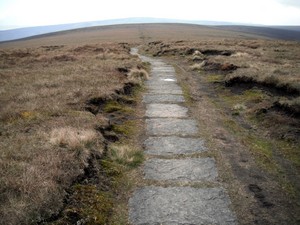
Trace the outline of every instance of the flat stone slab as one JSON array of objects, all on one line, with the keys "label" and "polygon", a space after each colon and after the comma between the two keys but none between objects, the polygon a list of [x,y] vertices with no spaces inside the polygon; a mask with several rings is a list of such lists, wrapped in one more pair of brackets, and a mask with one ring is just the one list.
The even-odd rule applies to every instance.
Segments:
[{"label": "flat stone slab", "polygon": [[188,119],[168,118],[157,118],[153,119],[146,119],[146,126],[147,134],[150,135],[179,135],[184,136],[193,135],[197,135],[198,131],[198,129],[195,120]]},{"label": "flat stone slab", "polygon": [[179,95],[175,95],[163,94],[165,95],[159,94],[148,94],[143,96],[143,102],[146,103],[181,103],[185,102],[185,100],[183,96]]},{"label": "flat stone slab", "polygon": [[211,158],[191,158],[189,159],[151,159],[147,160],[144,169],[146,179],[158,180],[183,181],[213,181],[217,176],[217,172],[215,164],[215,160]]},{"label": "flat stone slab", "polygon": [[171,72],[173,73],[169,72],[154,72],[156,73],[151,73],[150,76],[150,80],[151,78],[155,79],[168,78],[172,77],[170,78],[176,78],[175,73]]},{"label": "flat stone slab", "polygon": [[160,78],[153,80],[149,80],[145,82],[145,85],[150,86],[158,86],[169,85],[171,86],[176,84],[176,80],[175,79],[171,77],[166,77],[168,78]]},{"label": "flat stone slab", "polygon": [[175,71],[174,67],[170,66],[156,66],[158,67],[153,67],[152,72],[171,72],[175,73]]},{"label": "flat stone slab", "polygon": [[158,67],[164,66],[163,67],[167,65],[167,64],[161,61],[153,61],[152,64],[153,66]]},{"label": "flat stone slab", "polygon": [[147,88],[153,90],[177,90],[181,91],[182,90],[180,86],[176,84],[172,83],[167,83],[169,84],[151,84],[147,85]]},{"label": "flat stone slab", "polygon": [[144,144],[145,148],[145,153],[151,155],[164,155],[185,154],[190,154],[199,152],[203,152],[207,150],[204,146],[204,142],[201,139],[197,138],[185,138],[174,136],[171,136],[167,137],[149,137],[149,138],[145,140]]},{"label": "flat stone slab", "polygon": [[158,77],[171,76],[176,77],[175,74],[175,72],[174,71],[162,70],[158,71],[154,71],[152,70],[150,74],[151,74],[152,77]]},{"label": "flat stone slab", "polygon": [[129,201],[129,220],[134,225],[161,225],[159,224],[168,225],[210,225],[214,224],[223,225],[232,225],[237,224],[235,217],[229,208],[230,202],[229,197],[222,188],[207,188],[199,189],[188,187],[168,187],[168,188],[149,186],[151,187],[146,187],[136,190]]},{"label": "flat stone slab", "polygon": [[162,81],[167,82],[177,82],[177,79],[175,78],[161,78]]},{"label": "flat stone slab", "polygon": [[148,93],[157,94],[166,94],[179,95],[183,95],[183,94],[182,90],[178,89],[172,90],[174,89],[150,89],[149,88]]},{"label": "flat stone slab", "polygon": [[148,104],[146,108],[146,117],[162,117],[166,118],[171,117],[181,118],[189,116],[187,114],[188,110],[186,107],[180,106],[176,104],[157,104],[153,103],[155,104]]}]

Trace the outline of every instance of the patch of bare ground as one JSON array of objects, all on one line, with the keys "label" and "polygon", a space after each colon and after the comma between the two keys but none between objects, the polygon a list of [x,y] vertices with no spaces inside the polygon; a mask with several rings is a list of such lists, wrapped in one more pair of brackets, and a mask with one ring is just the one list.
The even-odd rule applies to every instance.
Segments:
[{"label": "patch of bare ground", "polygon": [[158,41],[149,43],[143,50],[147,53],[156,56],[162,56],[177,67],[178,77],[184,88],[185,95],[189,102],[190,109],[199,122],[200,131],[215,156],[222,183],[229,189],[231,199],[240,224],[298,224],[300,220],[299,192],[300,188],[299,178],[300,154],[299,144],[300,136],[299,105],[300,69],[299,58],[300,44],[295,42],[227,39],[229,40],[215,40],[196,42],[164,42]]},{"label": "patch of bare ground", "polygon": [[[23,49],[6,49],[0,51],[0,124],[0,224],[34,224],[41,223],[72,224],[77,223],[104,224],[109,221],[117,204],[116,197],[119,186],[114,184],[115,177],[123,177],[123,171],[128,171],[143,160],[137,141],[133,137],[141,123],[135,110],[138,96],[138,88],[147,74],[144,66],[137,57],[130,55],[130,46],[125,43],[103,43],[91,45],[77,46],[63,45],[45,46]],[[117,161],[116,166],[109,166]],[[110,146],[113,141],[116,146]],[[125,72],[119,69],[126,68]]]}]

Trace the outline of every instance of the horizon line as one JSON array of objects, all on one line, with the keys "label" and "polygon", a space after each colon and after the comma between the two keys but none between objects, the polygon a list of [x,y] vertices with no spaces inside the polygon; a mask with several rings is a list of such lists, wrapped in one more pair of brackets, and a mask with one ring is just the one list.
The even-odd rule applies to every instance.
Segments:
[{"label": "horizon line", "polygon": [[[78,22],[62,23],[56,24],[38,25],[36,26],[32,25],[24,26],[20,26],[12,25],[12,28],[1,28],[0,26],[0,31],[11,31],[20,29],[46,27],[56,26],[73,25],[78,25],[86,23],[89,23],[114,22],[120,21],[120,23],[106,24],[95,24],[94,26],[118,25],[126,24],[151,23],[183,23],[199,25],[212,26],[224,25],[224,26],[228,25],[247,26],[259,26],[263,27],[267,26],[270,27],[275,26],[273,27],[284,26],[300,26],[300,25],[273,25],[259,24],[245,23],[241,23],[228,21],[200,20],[202,19],[196,20],[191,20],[179,19],[167,18],[145,17],[128,17],[126,18],[118,18],[112,19],[98,20],[84,21]],[[123,19],[123,21],[130,20],[158,20],[156,21],[133,21],[121,22]],[[213,23],[211,24],[205,24],[206,23]]]}]

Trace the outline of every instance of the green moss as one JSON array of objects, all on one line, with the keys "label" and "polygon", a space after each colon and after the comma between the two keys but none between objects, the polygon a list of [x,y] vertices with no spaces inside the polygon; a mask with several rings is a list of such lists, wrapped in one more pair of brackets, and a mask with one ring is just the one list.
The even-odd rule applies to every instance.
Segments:
[{"label": "green moss", "polygon": [[127,168],[135,168],[139,166],[144,160],[144,155],[142,150],[140,149],[138,149],[133,146],[123,144],[119,145],[115,145],[111,146],[110,151],[110,158],[117,163],[126,167]]},{"label": "green moss", "polygon": [[121,112],[127,114],[132,113],[133,111],[133,109],[127,106],[116,101],[109,101],[105,104],[104,108],[104,112],[108,113],[117,112],[115,111]]},{"label": "green moss", "polygon": [[245,146],[247,146],[254,156],[256,161],[258,164],[260,166],[268,171],[272,173],[276,173],[279,171],[279,167],[273,157],[273,143],[265,139],[259,137],[248,133],[233,120],[228,120],[224,121],[224,126],[232,133],[239,137]]},{"label": "green moss", "polygon": [[239,125],[233,120],[228,120],[230,119],[224,121],[224,126],[231,132],[235,134],[240,134],[241,131],[240,130]]},{"label": "green moss", "polygon": [[253,135],[247,135],[247,136],[243,138],[243,140],[250,148],[250,149],[255,156],[255,158],[258,164],[263,168],[272,173],[278,173],[279,171],[279,167],[275,161],[273,157],[273,144],[268,141]]},{"label": "green moss", "polygon": [[190,96],[190,91],[187,85],[185,84],[181,84],[183,95],[187,103],[191,103],[192,101],[191,94]]},{"label": "green moss", "polygon": [[210,83],[219,83],[224,81],[224,76],[222,75],[215,75],[211,74],[206,76],[205,75],[205,80]]},{"label": "green moss", "polygon": [[298,167],[300,167],[300,146],[295,143],[291,143],[287,141],[277,141],[277,146],[279,146],[282,151],[283,156],[292,162]]},{"label": "green moss", "polygon": [[121,135],[129,136],[133,134],[134,134],[136,125],[135,121],[129,120],[127,121],[126,121],[122,124],[114,125],[112,126],[112,130],[118,134],[123,134]]},{"label": "green moss", "polygon": [[257,89],[249,89],[251,90],[247,90],[243,92],[242,96],[248,101],[254,102],[256,103],[260,102],[266,98],[266,94],[262,91]]},{"label": "green moss", "polygon": [[115,163],[115,162],[108,158],[109,159],[103,160],[102,160],[101,164],[104,170],[109,177],[116,177],[122,175],[122,169],[124,168],[122,168]]},{"label": "green moss", "polygon": [[[76,224],[77,221],[81,221],[84,224],[98,225],[99,224],[127,224],[127,205],[128,201],[127,197],[133,186],[133,182],[130,174],[134,168],[138,167],[144,160],[143,151],[137,147],[133,142],[133,138],[136,134],[137,130],[137,122],[134,120],[128,120],[124,122],[122,119],[119,124],[114,124],[111,129],[120,136],[123,137],[120,142],[109,145],[107,153],[104,159],[101,160],[101,173],[105,174],[104,178],[107,183],[107,191],[100,191],[96,185],[86,184],[80,184],[73,186],[73,193],[70,197],[71,204],[63,212],[63,219],[59,220],[57,224]],[[117,101],[115,100],[108,101],[105,105],[103,110],[108,113],[118,112],[123,119],[134,113],[132,105],[136,103],[140,97],[139,93],[143,88],[139,86],[134,88],[130,96],[120,96]],[[92,145],[94,143],[88,143],[88,145]]]},{"label": "green moss", "polygon": [[71,200],[72,204],[65,209],[63,215],[63,219],[57,222],[56,224],[72,224],[80,220],[84,220],[85,224],[98,225],[107,224],[107,223],[112,212],[113,200],[112,195],[108,192],[99,191],[96,185],[83,185],[79,184],[73,186],[73,194]]},{"label": "green moss", "polygon": [[237,104],[244,104],[246,105],[250,103],[258,103],[268,98],[268,97],[263,91],[256,89],[245,90],[242,94],[238,95],[235,95],[228,90],[223,90],[225,91],[221,93],[220,96],[224,101],[232,107]]}]

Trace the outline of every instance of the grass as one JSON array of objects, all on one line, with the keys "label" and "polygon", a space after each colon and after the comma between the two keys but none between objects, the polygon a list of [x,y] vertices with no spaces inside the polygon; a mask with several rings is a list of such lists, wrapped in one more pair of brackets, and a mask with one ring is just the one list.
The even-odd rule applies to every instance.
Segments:
[{"label": "grass", "polygon": [[125,136],[129,136],[133,134],[134,132],[135,121],[127,120],[129,121],[124,122],[123,124],[119,124],[113,125],[112,130],[118,134],[125,135]]},{"label": "grass", "polygon": [[[247,203],[246,196],[250,193],[242,193],[242,189],[251,183],[260,185],[272,203],[276,202],[278,213],[282,213],[276,220],[286,221],[290,219],[292,223],[299,220],[291,215],[296,213],[299,208],[299,182],[296,178],[299,174],[299,103],[299,98],[300,66],[298,58],[299,43],[278,41],[229,39],[216,41],[212,39],[204,41],[185,41],[178,43],[170,41],[165,41],[149,44],[146,49],[149,54],[162,56],[183,67],[186,71],[179,80],[188,87],[187,97],[192,96],[195,100],[190,106],[195,117],[200,121],[199,125],[211,148],[218,152],[220,157],[216,157],[218,166],[221,170],[220,177],[229,187],[236,211],[243,224],[254,223],[245,215],[252,203]],[[266,221],[273,221],[275,211],[261,208],[262,213],[254,217]],[[204,56],[195,60],[193,54],[199,50]],[[220,51],[230,51],[231,55],[216,54]],[[216,53],[213,55],[204,55],[207,50]],[[214,146],[218,146],[219,150],[215,150]],[[257,204],[254,208],[260,208]],[[208,103],[212,103],[210,107]]]},{"label": "grass", "polygon": [[242,93],[235,95],[232,94],[231,91],[225,91],[224,93],[220,94],[220,97],[229,104],[232,108],[237,104],[245,104],[246,106],[255,103],[259,103],[265,100],[269,100],[270,99],[266,93],[258,89],[252,89],[248,90],[242,91]]},{"label": "grass", "polygon": [[[103,137],[95,128],[102,126],[107,126],[108,121],[103,113],[93,114],[85,110],[90,99],[103,98],[108,98],[124,87],[125,83],[131,82],[127,76],[117,71],[119,67],[137,68],[141,63],[137,58],[130,55],[128,45],[109,43],[76,46],[66,45],[58,47],[37,47],[18,49],[2,49],[0,53],[0,81],[1,85],[0,96],[0,133],[1,137],[0,146],[0,191],[1,195],[0,199],[1,224],[24,224],[37,223],[59,213],[64,205],[67,190],[77,178],[84,175],[85,171],[94,155],[100,158],[104,149]],[[97,199],[93,208],[97,208],[101,201],[102,195],[101,188],[96,190],[92,186],[88,187],[78,187],[74,193],[82,194],[91,192]],[[110,102],[106,107],[107,113],[118,109],[122,104]],[[85,215],[91,210],[91,215],[96,215],[96,211],[87,208],[83,211],[77,212],[81,215]],[[92,199],[77,200],[85,205]],[[123,111],[132,112],[130,108],[122,107]],[[100,218],[96,219],[100,225]]]},{"label": "grass", "polygon": [[[225,72],[234,65],[238,66],[238,70],[234,70],[226,76],[225,81],[231,85],[243,82],[254,82],[276,89],[282,90],[285,92],[293,92],[300,93],[300,87],[299,83],[300,79],[298,58],[299,44],[295,42],[274,41],[262,40],[245,40],[232,38],[227,40],[225,44],[222,40],[214,39],[202,41],[184,41],[179,43],[175,41],[151,43],[149,46],[148,51],[155,55],[159,53],[165,56],[171,55],[184,56],[190,62],[192,70],[201,70],[206,63],[219,64],[222,66],[218,70]],[[207,52],[217,52],[213,55],[205,55],[202,62],[196,63],[193,61],[193,57],[198,52],[203,53],[202,56]],[[224,52],[231,52],[228,56]],[[279,52],[278,48],[285,50]],[[251,47],[255,45],[255,49]]]},{"label": "grass", "polygon": [[126,166],[124,167],[135,168],[141,164],[144,160],[144,156],[142,151],[134,146],[132,146],[124,144],[110,145],[110,158],[111,160],[116,162],[121,165],[122,165]]},{"label": "grass", "polygon": [[[73,186],[73,191],[74,193],[72,197],[73,204],[69,205],[65,210],[66,217],[62,220],[53,224],[57,224],[55,225],[76,223],[79,221],[93,225],[98,225],[107,223],[112,212],[111,209],[113,205],[113,197],[107,192],[99,191],[96,185],[78,185]],[[83,217],[85,219],[79,219]]]},{"label": "grass", "polygon": [[213,83],[218,83],[223,81],[224,80],[224,76],[222,75],[215,75],[212,74],[208,75],[204,78],[208,81],[206,82]]},{"label": "grass", "polygon": [[[124,104],[117,102],[119,101],[110,100],[112,101],[108,101],[105,105],[104,108],[104,112],[108,113],[117,112],[128,113],[126,114],[131,113],[133,112],[133,109],[129,107]],[[132,101],[131,99],[127,99],[127,101]]]},{"label": "grass", "polygon": [[90,130],[84,129],[86,130],[80,129],[76,129],[72,127],[61,127],[59,128],[54,128],[50,133],[50,143],[57,146],[72,149],[81,149],[85,147],[86,146],[92,145],[93,143],[97,142],[97,135],[96,131],[91,129]]},{"label": "grass", "polygon": [[[108,219],[110,224],[125,224],[127,220],[127,201],[131,188],[138,182],[137,169],[143,158],[140,149],[132,139],[137,138],[139,122],[127,119],[136,111],[135,104],[137,100],[132,96],[110,101],[102,109],[101,100],[107,100],[124,92],[124,85],[129,82],[139,84],[147,78],[147,67],[136,58],[129,55],[129,46],[148,41],[153,43],[143,47],[144,51],[154,55],[171,55],[181,59],[190,65],[207,59],[214,65],[238,65],[237,71],[223,71],[224,81],[238,87],[245,79],[255,86],[262,85],[286,97],[278,100],[280,108],[298,107],[298,100],[289,94],[299,89],[299,43],[258,39],[257,36],[247,35],[243,38],[237,33],[192,25],[171,25],[153,24],[151,25],[133,25],[100,27],[64,32],[35,39],[0,44],[0,106],[0,204],[0,224],[34,224],[59,213],[64,206],[67,190],[75,194],[70,198],[71,204],[66,209],[65,219],[75,219],[62,224],[81,222],[79,223],[104,224]],[[237,120],[225,122],[225,126],[236,134],[243,137],[244,142],[269,169],[273,171],[270,143],[278,147],[284,157],[299,165],[299,151],[294,137],[288,137],[293,126],[296,134],[298,120],[273,112],[255,118],[258,127],[264,131],[259,138],[240,131]],[[100,182],[103,186],[91,183],[86,184],[78,183],[69,190],[70,186],[89,169],[90,161],[101,157],[105,148],[103,135],[94,128],[109,126],[108,115],[125,114],[125,118],[112,126],[117,135],[122,137],[120,143],[116,143],[109,147],[110,152],[101,164],[112,182],[113,186],[105,181],[106,177]],[[260,109],[272,105],[275,96],[254,90],[250,90],[236,96],[232,93],[223,93],[222,98],[232,111],[250,118]],[[208,82],[220,85],[218,71],[206,77]],[[98,99],[93,106],[95,110],[86,111],[92,99]],[[188,87],[184,87],[185,98],[191,100]],[[223,51],[231,52],[230,56],[216,54]],[[118,68],[127,68],[131,73],[120,72]],[[282,134],[286,139],[274,143]],[[214,51],[215,55],[201,54]],[[128,102],[135,102],[131,107],[127,106]],[[105,184],[109,192],[103,191]],[[208,121],[216,119],[207,117]]]}]

